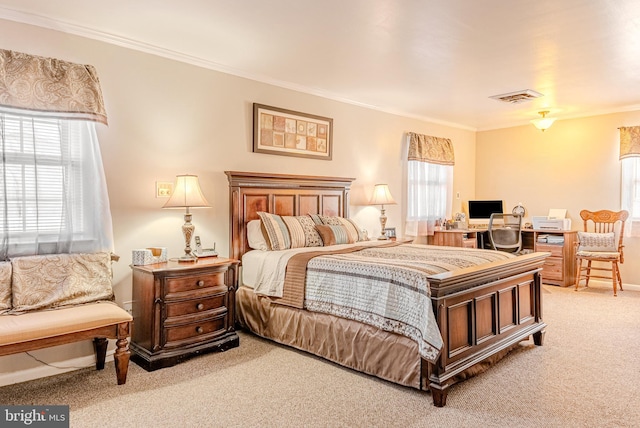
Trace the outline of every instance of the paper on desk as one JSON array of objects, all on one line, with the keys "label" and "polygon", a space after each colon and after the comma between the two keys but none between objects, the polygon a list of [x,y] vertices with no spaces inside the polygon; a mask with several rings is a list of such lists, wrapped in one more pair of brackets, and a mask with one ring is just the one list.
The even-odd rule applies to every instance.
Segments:
[{"label": "paper on desk", "polygon": [[566,216],[566,209],[549,209],[548,218],[551,219],[564,219]]}]

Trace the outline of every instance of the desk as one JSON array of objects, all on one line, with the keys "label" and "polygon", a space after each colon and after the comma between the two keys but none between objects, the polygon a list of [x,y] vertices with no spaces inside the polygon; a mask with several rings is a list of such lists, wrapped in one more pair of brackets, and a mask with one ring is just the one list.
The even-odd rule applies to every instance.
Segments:
[{"label": "desk", "polygon": [[[522,229],[523,249],[531,249],[537,252],[549,252],[552,254],[546,260],[541,274],[543,283],[562,286],[571,286],[575,284],[576,274],[576,259],[575,255],[577,238],[577,231],[563,231]],[[549,235],[563,238],[563,243],[547,243],[538,241],[541,235]]]},{"label": "desk", "polygon": [[[548,252],[552,254],[546,259],[541,275],[543,282],[554,285],[567,286],[574,285],[576,276],[575,245],[577,241],[577,231],[566,231],[522,229],[522,249],[540,252]],[[453,229],[449,230],[435,230],[433,239],[430,243],[434,245],[475,248],[484,248],[485,236],[487,229]],[[563,243],[555,243],[537,242],[541,235],[562,236]]]},{"label": "desk", "polygon": [[483,230],[457,229],[451,229],[449,230],[438,230],[434,231],[433,241],[433,245],[458,247],[477,248],[478,244],[478,239],[483,239],[478,237],[478,233],[482,234]]}]

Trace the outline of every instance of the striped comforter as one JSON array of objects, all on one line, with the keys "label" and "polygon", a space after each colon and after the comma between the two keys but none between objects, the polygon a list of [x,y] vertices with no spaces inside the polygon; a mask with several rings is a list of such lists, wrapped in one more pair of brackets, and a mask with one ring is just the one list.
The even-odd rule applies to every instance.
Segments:
[{"label": "striped comforter", "polygon": [[345,254],[334,254],[318,256],[308,262],[306,271],[305,308],[311,311],[326,313],[368,324],[381,329],[406,336],[416,341],[421,357],[433,362],[437,359],[443,343],[432,309],[427,276],[440,273],[506,259],[514,256],[495,251],[409,244],[391,247],[373,247]]}]

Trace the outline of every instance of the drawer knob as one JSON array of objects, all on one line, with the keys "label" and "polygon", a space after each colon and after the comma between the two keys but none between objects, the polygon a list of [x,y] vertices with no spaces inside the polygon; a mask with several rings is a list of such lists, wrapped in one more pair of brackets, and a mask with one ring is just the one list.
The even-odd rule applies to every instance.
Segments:
[{"label": "drawer knob", "polygon": [[197,306],[198,311],[199,310],[203,310],[204,308],[204,307],[203,303],[199,303]]},{"label": "drawer knob", "polygon": [[201,326],[197,326],[199,327],[196,327],[196,332],[200,334],[203,333],[203,328]]},{"label": "drawer knob", "polygon": [[199,280],[197,283],[198,288],[199,287],[202,287],[204,285],[204,281],[203,280]]}]

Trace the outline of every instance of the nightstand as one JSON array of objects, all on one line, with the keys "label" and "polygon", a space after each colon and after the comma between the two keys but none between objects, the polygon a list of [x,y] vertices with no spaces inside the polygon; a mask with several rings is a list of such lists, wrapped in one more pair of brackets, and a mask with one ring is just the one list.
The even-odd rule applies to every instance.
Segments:
[{"label": "nightstand", "polygon": [[154,370],[174,365],[188,358],[208,351],[223,351],[239,345],[239,338],[234,329],[235,290],[237,286],[237,259],[216,258],[202,258],[195,262],[170,262],[147,265],[133,266],[132,305],[134,324],[130,346],[132,360],[148,371]]}]

